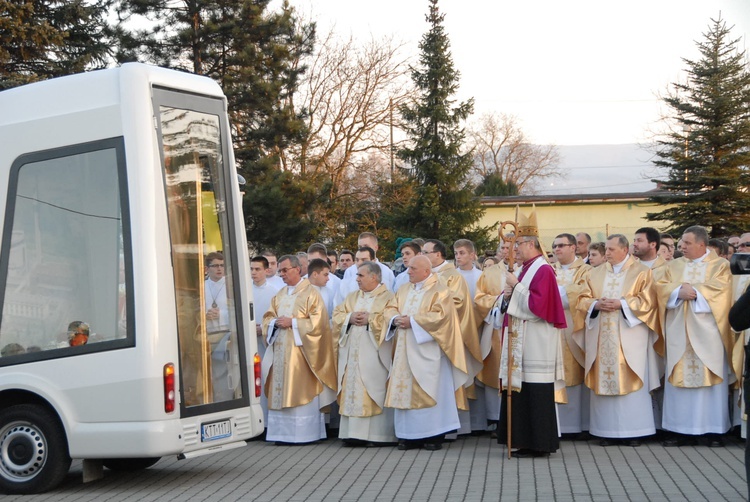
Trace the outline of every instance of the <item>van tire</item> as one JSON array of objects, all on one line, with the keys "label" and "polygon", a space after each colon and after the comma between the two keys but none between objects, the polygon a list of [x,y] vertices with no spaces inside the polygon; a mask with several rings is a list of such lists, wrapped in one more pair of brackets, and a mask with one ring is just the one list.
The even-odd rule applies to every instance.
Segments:
[{"label": "van tire", "polygon": [[0,410],[0,491],[7,494],[28,494],[45,492],[57,486],[65,477],[69,470],[71,464],[65,431],[57,415],[46,407],[33,404],[19,404]]},{"label": "van tire", "polygon": [[114,471],[131,472],[146,469],[157,463],[161,457],[146,457],[142,458],[127,458],[103,459],[103,465],[109,469]]}]

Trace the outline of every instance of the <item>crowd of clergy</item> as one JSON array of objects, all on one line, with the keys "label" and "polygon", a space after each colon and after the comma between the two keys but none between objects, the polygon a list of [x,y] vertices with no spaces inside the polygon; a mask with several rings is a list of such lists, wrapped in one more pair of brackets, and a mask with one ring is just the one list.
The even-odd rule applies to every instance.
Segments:
[{"label": "crowd of clergy", "polygon": [[262,358],[263,407],[267,425],[266,440],[280,445],[312,443],[336,432],[346,446],[396,446],[402,450],[418,448],[435,451],[461,434],[492,435],[515,457],[540,457],[558,451],[560,438],[597,441],[601,445],[639,446],[644,439],[658,438],[666,446],[696,445],[723,446],[723,435],[735,427],[746,435],[741,381],[748,331],[736,332],[729,323],[729,309],[748,287],[750,275],[732,275],[727,257],[732,251],[750,252],[750,232],[717,244],[701,226],[691,226],[677,239],[646,226],[631,235],[613,234],[604,243],[593,243],[586,233],[559,233],[550,244],[541,242],[534,212],[511,225],[494,256],[479,256],[471,240],[459,239],[450,248],[438,239],[415,239],[400,243],[397,273],[378,259],[378,238],[368,231],[359,236],[357,251],[335,253],[316,243],[304,252],[281,255],[267,251],[251,260],[258,343]]}]

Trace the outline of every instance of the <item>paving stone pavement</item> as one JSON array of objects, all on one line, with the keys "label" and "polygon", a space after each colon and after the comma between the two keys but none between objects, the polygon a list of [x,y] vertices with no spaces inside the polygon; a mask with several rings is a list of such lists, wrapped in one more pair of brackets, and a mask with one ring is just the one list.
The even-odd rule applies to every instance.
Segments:
[{"label": "paving stone pavement", "polygon": [[4,502],[56,501],[128,501],[354,501],[358,500],[411,501],[639,501],[746,501],[747,491],[744,466],[744,443],[729,437],[725,448],[694,447],[666,448],[652,440],[637,448],[622,446],[600,447],[597,441],[562,441],[561,450],[545,459],[507,459],[505,448],[486,436],[460,438],[436,453],[420,450],[400,451],[393,447],[369,448],[344,448],[339,440],[330,440],[307,446],[281,446],[255,441],[242,448],[188,460],[162,459],[152,468],[136,473],[122,473],[106,470],[104,479],[83,485],[81,462],[75,462],[66,480],[58,489],[43,495],[0,497]]}]

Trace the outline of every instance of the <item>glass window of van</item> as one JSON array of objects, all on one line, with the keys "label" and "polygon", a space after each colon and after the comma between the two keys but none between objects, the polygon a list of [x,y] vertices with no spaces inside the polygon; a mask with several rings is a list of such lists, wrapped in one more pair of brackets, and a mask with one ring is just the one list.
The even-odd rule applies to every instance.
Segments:
[{"label": "glass window of van", "polygon": [[119,157],[120,140],[110,140],[82,147],[75,147],[29,156],[12,168],[3,239],[2,268],[4,280],[2,292],[2,317],[0,321],[0,364],[42,358],[72,355],[133,344],[128,340],[128,282],[126,278],[126,254],[121,203]]}]

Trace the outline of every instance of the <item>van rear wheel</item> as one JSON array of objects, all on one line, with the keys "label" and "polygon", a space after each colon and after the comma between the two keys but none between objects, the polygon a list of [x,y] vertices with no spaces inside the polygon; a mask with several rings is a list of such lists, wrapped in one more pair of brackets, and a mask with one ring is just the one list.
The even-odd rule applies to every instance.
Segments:
[{"label": "van rear wheel", "polygon": [[39,493],[52,489],[62,481],[67,473],[71,464],[65,432],[57,416],[47,408],[31,404],[20,404],[0,410],[0,491],[7,494],[22,494]]},{"label": "van rear wheel", "polygon": [[104,466],[111,470],[129,472],[146,469],[157,463],[161,457],[147,457],[143,458],[127,458],[105,459],[102,461]]}]

